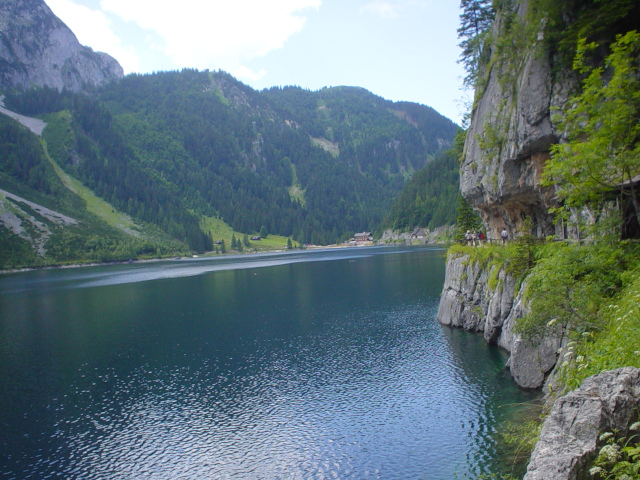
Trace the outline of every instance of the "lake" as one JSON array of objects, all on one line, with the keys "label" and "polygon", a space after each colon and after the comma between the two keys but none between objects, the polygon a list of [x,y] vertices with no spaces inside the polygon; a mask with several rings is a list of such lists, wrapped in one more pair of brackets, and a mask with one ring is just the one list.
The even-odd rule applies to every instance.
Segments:
[{"label": "lake", "polygon": [[444,250],[431,247],[370,247],[202,258],[122,265],[39,271],[0,275],[0,479],[378,479],[417,479],[440,480],[475,478],[482,473],[509,471],[511,463],[496,432],[508,421],[520,418],[537,395],[518,390],[504,369],[507,353],[486,345],[481,336],[440,326],[435,319],[444,277]]}]

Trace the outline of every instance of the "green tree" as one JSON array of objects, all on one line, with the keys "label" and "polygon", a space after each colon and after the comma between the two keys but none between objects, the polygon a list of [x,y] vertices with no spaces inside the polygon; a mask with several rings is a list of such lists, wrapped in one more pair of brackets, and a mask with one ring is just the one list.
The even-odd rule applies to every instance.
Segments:
[{"label": "green tree", "polygon": [[226,248],[225,241],[223,240],[221,240],[220,248],[220,252],[223,254],[227,253],[226,252]]},{"label": "green tree", "polygon": [[244,234],[243,239],[243,241],[242,241],[245,247],[249,248],[251,245],[247,234]]},{"label": "green tree", "polygon": [[287,249],[291,250],[293,247],[291,238],[289,237],[287,240]]},{"label": "green tree", "polygon": [[479,229],[482,225],[479,215],[473,209],[467,200],[460,196],[458,205],[456,223],[456,231],[453,238],[457,241],[464,241],[466,230],[471,230],[471,231]]},{"label": "green tree", "polygon": [[462,11],[460,15],[460,25],[457,31],[458,37],[461,41],[458,46],[462,49],[460,56],[459,63],[463,64],[467,74],[464,80],[465,85],[474,86],[477,78],[478,68],[484,52],[490,26],[493,22],[495,15],[491,0],[461,0],[460,7]]},{"label": "green tree", "polygon": [[266,226],[263,225],[260,230],[260,237],[263,238],[267,238],[268,236],[268,231],[266,227]]},{"label": "green tree", "polygon": [[237,249],[237,242],[235,236],[235,234],[232,234],[231,243],[230,248],[233,250]]},{"label": "green tree", "polygon": [[558,118],[560,127],[568,132],[568,142],[554,145],[552,149],[552,158],[548,161],[542,179],[546,185],[556,185],[558,197],[564,202],[565,209],[589,207],[595,216],[602,211],[603,203],[617,193],[622,205],[631,204],[637,220],[640,225],[640,209],[636,181],[640,171],[640,80],[638,76],[640,45],[640,35],[636,30],[617,37],[603,66],[593,67],[588,54],[598,47],[596,43],[579,42],[574,68],[586,76],[582,91],[567,103],[570,107]]}]

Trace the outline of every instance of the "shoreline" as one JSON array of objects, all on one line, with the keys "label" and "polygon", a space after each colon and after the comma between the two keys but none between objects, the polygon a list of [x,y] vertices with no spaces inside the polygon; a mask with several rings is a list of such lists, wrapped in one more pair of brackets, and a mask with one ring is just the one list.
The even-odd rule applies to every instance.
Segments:
[{"label": "shoreline", "polygon": [[[201,258],[214,258],[232,255],[260,255],[268,253],[283,253],[297,251],[351,248],[374,247],[389,247],[398,246],[401,244],[379,244],[375,242],[367,242],[355,245],[346,244],[318,245],[308,245],[301,249],[283,249],[267,250],[251,252],[230,252],[223,254],[217,254],[213,252],[207,252],[203,254],[196,254],[189,256],[171,256],[160,258],[134,259],[117,261],[79,263],[74,263],[62,265],[55,265],[9,269],[0,269],[0,275],[46,270],[68,269],[89,267],[110,266],[132,264],[140,264],[176,260],[185,260]],[[401,246],[406,246],[445,245],[437,243],[425,243],[427,244],[409,245],[404,244]]]}]

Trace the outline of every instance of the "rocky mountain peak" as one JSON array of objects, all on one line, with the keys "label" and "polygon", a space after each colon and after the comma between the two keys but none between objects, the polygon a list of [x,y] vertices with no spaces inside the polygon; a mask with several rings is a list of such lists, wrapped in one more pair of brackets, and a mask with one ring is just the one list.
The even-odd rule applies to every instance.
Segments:
[{"label": "rocky mountain peak", "polygon": [[0,89],[25,88],[32,86],[45,86],[61,90],[81,91],[87,88],[98,86],[123,77],[123,69],[115,59],[105,53],[95,52],[90,48],[80,44],[74,34],[51,10],[43,0],[1,0],[0,5]]}]

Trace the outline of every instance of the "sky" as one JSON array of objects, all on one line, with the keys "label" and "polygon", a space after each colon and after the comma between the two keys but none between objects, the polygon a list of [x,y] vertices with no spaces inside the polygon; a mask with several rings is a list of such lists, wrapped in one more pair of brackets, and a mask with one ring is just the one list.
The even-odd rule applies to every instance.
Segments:
[{"label": "sky", "polygon": [[143,73],[190,68],[226,71],[244,83],[259,90],[273,86],[294,85],[313,90],[331,86],[359,86],[389,100],[417,102],[431,107],[459,124],[465,108],[464,101],[468,96],[461,88],[464,71],[457,63],[459,51],[456,31],[459,19],[459,0],[86,0],[45,0],[54,13],[71,28],[81,43],[116,58],[126,73]]}]

